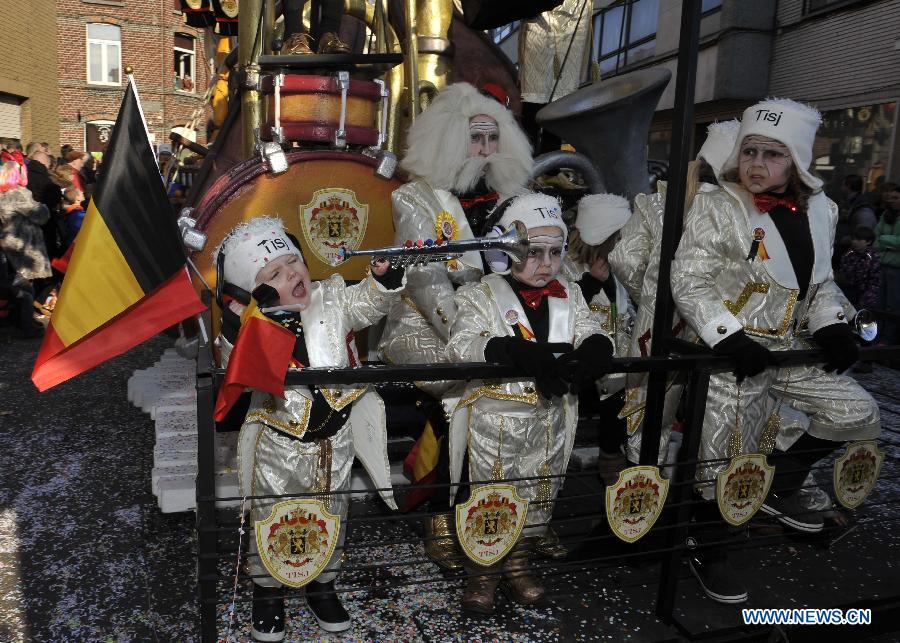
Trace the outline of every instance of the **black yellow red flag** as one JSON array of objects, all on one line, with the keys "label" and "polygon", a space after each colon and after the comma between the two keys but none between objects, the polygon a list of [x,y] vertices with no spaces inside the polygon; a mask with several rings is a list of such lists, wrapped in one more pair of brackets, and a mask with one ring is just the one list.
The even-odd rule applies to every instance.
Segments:
[{"label": "black yellow red flag", "polygon": [[254,299],[243,313],[240,330],[229,358],[225,376],[216,402],[214,416],[218,422],[224,419],[245,388],[252,388],[283,398],[285,377],[291,362],[296,338],[292,332],[261,313]]},{"label": "black yellow red flag", "polygon": [[170,326],[205,309],[191,284],[180,236],[152,150],[134,81],[129,75],[129,81],[103,162],[99,182],[89,206],[69,263],[54,311],[32,373],[33,383],[43,391],[128,350]]}]

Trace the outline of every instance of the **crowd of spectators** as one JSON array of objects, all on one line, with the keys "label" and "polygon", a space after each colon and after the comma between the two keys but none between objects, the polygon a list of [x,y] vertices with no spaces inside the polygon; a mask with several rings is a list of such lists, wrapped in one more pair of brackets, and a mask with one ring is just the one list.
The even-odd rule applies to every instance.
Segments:
[{"label": "crowd of spectators", "polygon": [[31,142],[23,149],[21,142],[14,139],[0,139],[0,319],[9,318],[24,338],[43,335],[44,325],[54,306],[62,274],[53,267],[53,262],[65,256],[74,241],[84,216],[84,211],[97,180],[98,161],[91,155],[64,144],[58,157],[52,153],[47,143]]}]

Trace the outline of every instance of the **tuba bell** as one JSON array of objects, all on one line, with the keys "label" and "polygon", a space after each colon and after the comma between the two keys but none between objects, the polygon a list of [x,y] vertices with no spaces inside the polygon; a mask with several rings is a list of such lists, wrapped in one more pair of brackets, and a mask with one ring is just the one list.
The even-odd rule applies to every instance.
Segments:
[{"label": "tuba bell", "polygon": [[527,230],[521,221],[513,221],[509,228],[498,237],[489,236],[467,239],[446,241],[440,238],[436,240],[427,240],[407,241],[405,245],[359,250],[349,250],[342,246],[335,261],[336,266],[354,256],[369,256],[388,259],[393,267],[406,267],[453,260],[470,251],[500,250],[517,262],[523,261],[527,256],[529,244]]},{"label": "tuba bell", "polygon": [[[636,194],[649,192],[650,182],[646,149],[650,124],[660,97],[671,77],[671,71],[661,68],[648,68],[621,75],[589,85],[543,107],[536,115],[537,123],[574,146],[577,152],[587,157],[600,174],[606,191],[633,199]],[[558,167],[567,167],[565,153],[549,152],[558,156],[553,162]],[[551,168],[542,161],[547,155],[541,155],[535,161],[535,167],[544,172]]]}]

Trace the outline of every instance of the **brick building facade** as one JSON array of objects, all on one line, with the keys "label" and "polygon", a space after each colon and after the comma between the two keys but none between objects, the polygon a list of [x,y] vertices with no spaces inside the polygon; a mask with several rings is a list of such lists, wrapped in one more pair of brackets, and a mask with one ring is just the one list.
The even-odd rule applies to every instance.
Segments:
[{"label": "brick building facade", "polygon": [[[202,106],[209,76],[205,61],[202,31],[185,25],[176,0],[57,0],[56,26],[58,55],[59,117],[59,143],[94,152],[102,152],[119,107],[126,84],[125,67],[132,67],[153,144],[168,143],[169,132],[176,127],[184,127]],[[203,112],[196,124],[196,140],[204,142],[206,117]]]},{"label": "brick building facade", "polygon": [[3,40],[7,55],[0,57],[0,136],[19,139],[24,145],[31,141],[48,142],[53,150],[59,143],[58,116],[56,17],[56,0],[0,0],[0,13],[3,17]]}]

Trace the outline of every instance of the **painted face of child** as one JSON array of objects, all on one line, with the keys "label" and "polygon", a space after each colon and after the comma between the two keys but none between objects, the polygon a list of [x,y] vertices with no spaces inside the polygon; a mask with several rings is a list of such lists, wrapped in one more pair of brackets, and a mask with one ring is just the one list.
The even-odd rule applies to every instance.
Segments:
[{"label": "painted face of child", "polygon": [[559,272],[564,251],[564,242],[562,232],[556,226],[542,226],[529,229],[529,248],[528,255],[525,261],[512,264],[511,273],[516,280],[528,286],[541,287],[556,278]]},{"label": "painted face of child", "polygon": [[783,191],[788,184],[793,166],[793,161],[787,146],[773,139],[754,135],[745,137],[742,143],[739,156],[739,171],[741,183],[750,193],[757,194],[770,191],[779,192]]},{"label": "painted face of child", "polygon": [[308,306],[310,299],[311,279],[305,263],[295,253],[281,256],[268,263],[265,267],[258,272],[255,285],[258,286],[264,283],[272,287],[278,292],[280,305],[299,305],[303,307]]},{"label": "painted face of child", "polygon": [[499,129],[496,120],[484,114],[480,114],[471,118],[469,122],[469,138],[467,156],[470,158],[479,156],[487,157],[495,153],[499,150]]}]

